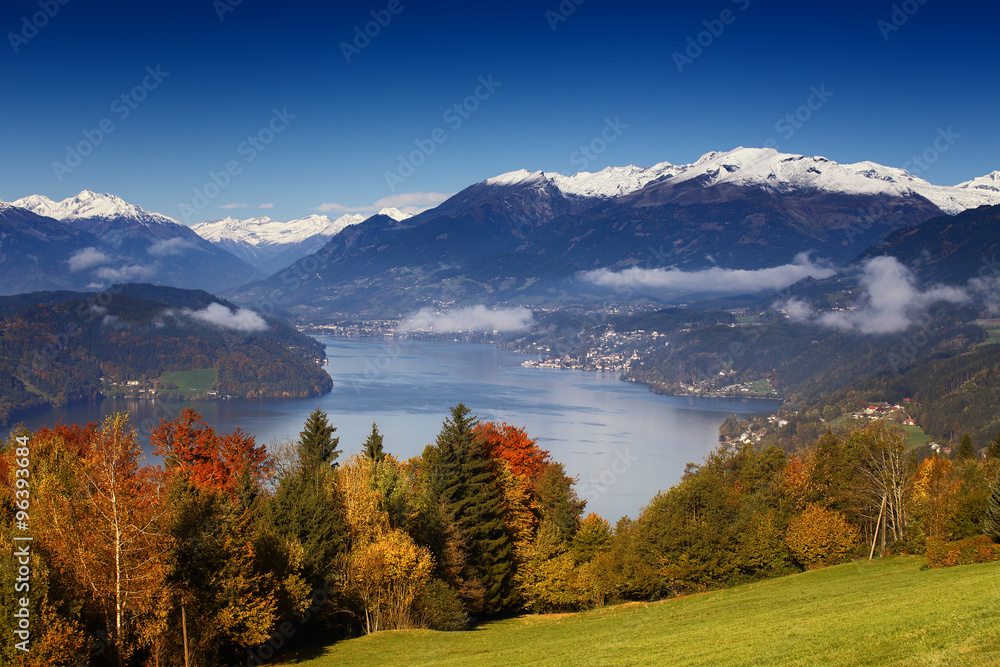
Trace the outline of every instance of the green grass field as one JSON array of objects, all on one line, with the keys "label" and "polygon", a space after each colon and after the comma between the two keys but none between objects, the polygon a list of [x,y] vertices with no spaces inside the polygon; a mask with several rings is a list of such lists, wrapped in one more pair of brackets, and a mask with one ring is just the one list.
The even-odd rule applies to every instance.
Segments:
[{"label": "green grass field", "polygon": [[915,447],[924,445],[930,442],[930,438],[925,433],[920,426],[916,426],[904,425],[903,428],[907,435],[906,443],[908,447]]},{"label": "green grass field", "polygon": [[655,603],[636,603],[575,614],[523,617],[486,624],[468,632],[389,631],[335,644],[321,654],[303,655],[279,664],[319,667],[346,665],[474,665],[478,667],[521,665],[564,667],[571,665],[905,665],[990,666],[1000,664],[1000,562],[931,570],[922,568],[924,558],[903,556],[879,561],[854,563],[715,592]]},{"label": "green grass field", "polygon": [[[180,393],[188,397],[203,394],[217,382],[218,372],[213,368],[188,371],[164,372],[159,379],[161,390],[170,393]],[[168,390],[162,389],[168,382],[178,386],[179,390]]]}]

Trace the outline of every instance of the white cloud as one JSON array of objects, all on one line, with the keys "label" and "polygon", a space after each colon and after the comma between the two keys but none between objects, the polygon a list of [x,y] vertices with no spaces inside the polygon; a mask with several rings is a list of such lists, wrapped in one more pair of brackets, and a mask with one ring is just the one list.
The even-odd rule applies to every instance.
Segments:
[{"label": "white cloud", "polygon": [[428,330],[442,332],[465,331],[521,331],[529,328],[534,323],[533,314],[529,309],[521,307],[491,310],[482,305],[438,313],[429,308],[424,308],[411,315],[397,327],[397,331],[405,332],[409,331]]},{"label": "white cloud", "polygon": [[191,240],[178,237],[157,241],[151,246],[148,251],[150,255],[161,257],[180,255],[189,250],[197,248],[197,244]]},{"label": "white cloud", "polygon": [[616,290],[641,289],[669,293],[675,295],[707,292],[714,293],[750,293],[782,289],[804,278],[811,277],[819,279],[830,277],[837,272],[831,266],[814,263],[806,253],[799,253],[791,264],[757,270],[727,269],[716,267],[695,271],[684,271],[674,268],[666,269],[662,268],[648,269],[634,267],[618,272],[602,269],[585,272],[580,275],[583,280]]},{"label": "white cloud", "polygon": [[219,206],[219,208],[226,209],[244,208],[248,208],[248,204],[244,203],[230,203],[228,204],[224,204]]},{"label": "white cloud", "polygon": [[261,209],[270,209],[274,207],[276,205],[273,203],[263,203],[259,205],[260,210]]},{"label": "white cloud", "polygon": [[434,207],[451,197],[455,193],[421,192],[394,194],[380,199],[370,205],[356,206],[348,206],[337,203],[323,203],[312,210],[324,213],[374,212],[383,208],[394,207],[405,213],[415,214]]},{"label": "white cloud", "polygon": [[145,279],[151,277],[154,273],[152,268],[139,265],[127,265],[117,269],[110,267],[101,267],[95,272],[96,277],[102,280],[117,282],[130,282]]},{"label": "white cloud", "polygon": [[223,328],[250,332],[267,330],[269,327],[265,320],[258,314],[252,310],[241,308],[234,311],[220,303],[211,303],[206,308],[197,311],[185,310],[185,314],[196,320],[204,322]]},{"label": "white cloud", "polygon": [[106,253],[93,247],[87,247],[73,254],[68,261],[70,271],[72,272],[97,266],[109,263],[111,260]]},{"label": "white cloud", "polygon": [[862,266],[861,285],[865,291],[857,307],[851,310],[825,312],[814,318],[810,317],[810,306],[799,300],[791,300],[783,305],[790,318],[800,322],[813,322],[829,328],[869,334],[885,334],[903,331],[910,327],[931,304],[942,301],[959,304],[970,302],[970,295],[963,289],[947,286],[935,286],[923,291],[917,288],[915,274],[893,257],[883,256],[870,259]]}]

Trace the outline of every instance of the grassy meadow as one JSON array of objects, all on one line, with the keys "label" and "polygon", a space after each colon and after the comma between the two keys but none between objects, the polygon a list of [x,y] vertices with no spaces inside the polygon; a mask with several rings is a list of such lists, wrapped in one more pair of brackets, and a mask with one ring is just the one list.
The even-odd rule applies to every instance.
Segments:
[{"label": "grassy meadow", "polygon": [[318,652],[289,657],[281,664],[314,667],[349,665],[473,665],[477,667],[528,665],[563,667],[570,665],[910,665],[984,666],[1000,664],[1000,562],[930,570],[922,557],[901,556],[878,561],[852,563],[723,590],[653,603],[633,603],[575,614],[531,615],[484,624],[469,632],[391,631],[338,643]]}]

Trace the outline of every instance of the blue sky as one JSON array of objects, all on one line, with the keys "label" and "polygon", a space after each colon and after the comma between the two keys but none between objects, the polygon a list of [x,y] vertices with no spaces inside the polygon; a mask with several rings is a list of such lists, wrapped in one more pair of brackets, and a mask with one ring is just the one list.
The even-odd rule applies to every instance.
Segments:
[{"label": "blue sky", "polygon": [[[38,193],[60,200],[83,189],[114,193],[141,206],[190,223],[230,215],[288,220],[322,210],[331,214],[385,204],[424,206],[481,179],[520,167],[567,173],[624,164],[688,163],[709,151],[776,143],[780,150],[852,162],[866,159],[900,168],[932,145],[941,129],[959,138],[919,175],[934,183],[953,184],[1000,168],[995,28],[1000,11],[996,3],[935,2],[796,3],[732,0],[687,4],[594,0],[487,3],[378,0],[347,3],[249,0],[90,2],[83,0],[7,0],[0,9],[0,82],[6,94],[0,109],[0,200]],[[610,122],[618,127],[601,152],[586,156],[578,151],[600,136]],[[379,18],[384,24],[367,26],[377,36],[355,42],[356,31]],[[805,121],[781,121],[797,111]]]}]

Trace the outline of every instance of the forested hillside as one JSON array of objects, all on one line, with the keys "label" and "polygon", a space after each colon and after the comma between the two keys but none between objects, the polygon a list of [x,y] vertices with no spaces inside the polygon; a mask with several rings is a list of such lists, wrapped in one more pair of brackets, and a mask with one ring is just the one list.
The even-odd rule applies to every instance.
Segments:
[{"label": "forested hillside", "polygon": [[252,311],[240,309],[205,292],[147,285],[125,285],[100,293],[44,292],[0,298],[0,421],[7,422],[18,410],[99,397],[109,383],[151,382],[165,372],[212,368],[219,372],[215,392],[236,397],[314,396],[330,390],[333,381],[319,365],[325,355],[322,345],[275,318],[265,318]]}]

